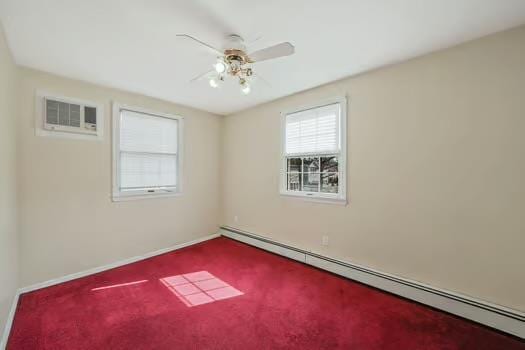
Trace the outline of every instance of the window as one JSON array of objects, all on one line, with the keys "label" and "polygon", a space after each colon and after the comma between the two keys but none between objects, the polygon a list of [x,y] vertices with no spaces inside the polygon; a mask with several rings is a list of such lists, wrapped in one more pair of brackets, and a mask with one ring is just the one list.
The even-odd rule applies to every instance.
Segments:
[{"label": "window", "polygon": [[117,200],[166,196],[172,196],[181,193],[181,172],[182,118],[115,104],[113,114],[113,146],[114,150],[113,199]]},{"label": "window", "polygon": [[345,180],[346,160],[346,98],[338,98],[313,106],[297,110],[283,114],[283,120],[282,124],[283,130],[281,178],[281,194],[339,202],[346,202]]}]

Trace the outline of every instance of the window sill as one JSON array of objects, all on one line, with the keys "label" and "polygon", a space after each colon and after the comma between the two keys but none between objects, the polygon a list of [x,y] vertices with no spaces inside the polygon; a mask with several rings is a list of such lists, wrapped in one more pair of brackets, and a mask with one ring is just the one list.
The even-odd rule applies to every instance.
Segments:
[{"label": "window sill", "polygon": [[152,199],[170,197],[177,197],[182,196],[182,193],[178,192],[174,192],[170,193],[161,193],[143,194],[145,193],[137,194],[113,194],[111,198],[113,202],[128,201],[148,199]]},{"label": "window sill", "polygon": [[301,200],[312,202],[328,204],[345,206],[348,204],[346,199],[331,197],[319,196],[302,194],[298,194],[287,192],[280,192],[280,195],[284,197],[295,198]]}]

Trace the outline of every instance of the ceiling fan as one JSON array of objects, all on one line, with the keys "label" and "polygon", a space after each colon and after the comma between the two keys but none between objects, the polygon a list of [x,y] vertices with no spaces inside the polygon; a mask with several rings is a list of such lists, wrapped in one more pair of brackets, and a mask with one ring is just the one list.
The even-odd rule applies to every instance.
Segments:
[{"label": "ceiling fan", "polygon": [[250,84],[250,80],[255,74],[251,66],[251,64],[280,57],[292,55],[295,50],[293,45],[289,42],[285,42],[262,49],[248,54],[244,41],[239,35],[228,35],[223,51],[190,35],[184,34],[178,34],[175,36],[189,39],[207,48],[212,52],[217,55],[217,61],[213,64],[213,68],[191,80],[194,81],[206,76],[208,77],[210,86],[214,88],[218,87],[225,79],[228,76],[238,79],[242,93],[249,94],[251,90]]}]

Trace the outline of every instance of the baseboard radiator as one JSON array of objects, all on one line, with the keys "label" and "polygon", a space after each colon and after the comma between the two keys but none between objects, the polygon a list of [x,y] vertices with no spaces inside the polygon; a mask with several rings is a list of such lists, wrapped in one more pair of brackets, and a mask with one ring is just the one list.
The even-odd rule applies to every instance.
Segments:
[{"label": "baseboard radiator", "polygon": [[525,313],[456,293],[434,287],[362,266],[324,256],[275,241],[265,237],[231,227],[225,226],[218,231],[221,235],[271,252],[345,277],[421,303],[482,324],[525,339]]}]

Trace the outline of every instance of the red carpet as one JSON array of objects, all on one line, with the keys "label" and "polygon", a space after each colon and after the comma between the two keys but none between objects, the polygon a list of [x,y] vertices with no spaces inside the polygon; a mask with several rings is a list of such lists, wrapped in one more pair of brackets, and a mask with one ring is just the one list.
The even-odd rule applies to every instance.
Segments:
[{"label": "red carpet", "polygon": [[220,238],[119,268],[26,294],[21,296],[7,349],[337,349],[525,349],[525,343],[487,328],[307,266],[225,238]]}]

